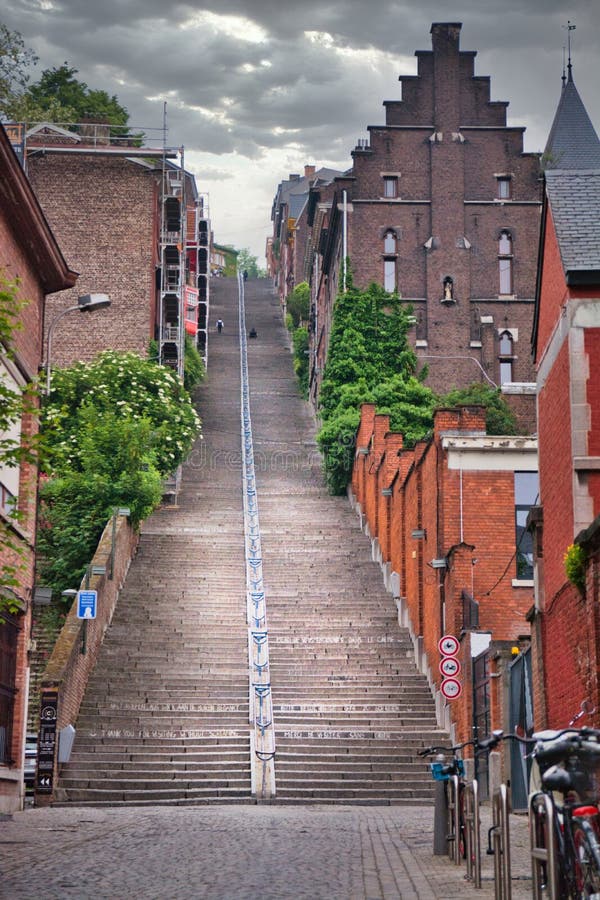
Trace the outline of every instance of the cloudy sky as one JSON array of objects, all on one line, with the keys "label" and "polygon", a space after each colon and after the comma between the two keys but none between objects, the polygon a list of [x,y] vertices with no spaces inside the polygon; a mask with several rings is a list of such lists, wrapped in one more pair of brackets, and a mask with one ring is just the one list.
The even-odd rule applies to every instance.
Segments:
[{"label": "cloudy sky", "polygon": [[600,128],[600,0],[459,0],[455,3],[399,0],[303,0],[302,4],[276,0],[235,0],[172,2],[161,0],[0,0],[0,21],[19,33],[41,59],[32,74],[35,81],[44,69],[68,62],[89,87],[114,93],[129,112],[131,125],[160,129],[166,100],[169,145],[185,147],[185,166],[195,173],[201,191],[208,192],[216,241],[250,249],[263,262],[266,235],[270,232],[271,203],[279,182],[308,163],[344,169],[351,165],[350,151],[369,126],[384,123],[383,99],[400,99],[399,74],[416,74],[414,51],[431,49],[430,28],[433,21],[462,22],[461,49],[478,51],[475,74],[492,76],[492,100],[509,100],[509,124],[527,126],[525,150],[542,150],[558,100],[567,21],[573,22],[572,49],[575,82],[598,132]]}]

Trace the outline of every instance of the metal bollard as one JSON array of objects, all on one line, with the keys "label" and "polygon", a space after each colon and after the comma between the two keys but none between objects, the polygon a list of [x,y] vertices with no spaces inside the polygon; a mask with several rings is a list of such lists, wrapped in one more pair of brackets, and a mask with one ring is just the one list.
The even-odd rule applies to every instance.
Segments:
[{"label": "metal bollard", "polygon": [[448,815],[446,785],[444,781],[435,781],[434,809],[434,832],[433,851],[434,855],[448,855]]}]

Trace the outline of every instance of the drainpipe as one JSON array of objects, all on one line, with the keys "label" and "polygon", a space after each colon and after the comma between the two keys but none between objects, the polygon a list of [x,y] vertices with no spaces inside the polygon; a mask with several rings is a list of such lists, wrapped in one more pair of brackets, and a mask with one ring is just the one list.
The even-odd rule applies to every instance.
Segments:
[{"label": "drainpipe", "polygon": [[347,214],[347,192],[345,189],[342,194],[343,198],[343,292],[345,293],[347,289]]}]

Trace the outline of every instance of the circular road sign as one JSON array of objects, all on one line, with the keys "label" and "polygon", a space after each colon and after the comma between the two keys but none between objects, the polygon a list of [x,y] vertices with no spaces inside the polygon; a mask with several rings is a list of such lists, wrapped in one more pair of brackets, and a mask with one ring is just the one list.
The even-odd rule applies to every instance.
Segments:
[{"label": "circular road sign", "polygon": [[450,656],[442,658],[439,664],[439,672],[447,678],[451,678],[457,676],[461,670],[461,662],[455,657]]},{"label": "circular road sign", "polygon": [[462,694],[462,684],[455,678],[447,678],[442,681],[440,688],[442,694],[446,700],[455,700]]},{"label": "circular road sign", "polygon": [[438,645],[439,652],[444,656],[455,656],[459,649],[459,642],[457,638],[452,635],[445,635],[439,640]]}]

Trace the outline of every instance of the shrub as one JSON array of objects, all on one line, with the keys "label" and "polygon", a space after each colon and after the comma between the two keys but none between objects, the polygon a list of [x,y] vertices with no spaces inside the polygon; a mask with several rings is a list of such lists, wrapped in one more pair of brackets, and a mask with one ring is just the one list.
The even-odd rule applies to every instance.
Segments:
[{"label": "shrub", "polygon": [[587,557],[584,548],[578,544],[571,544],[567,549],[564,555],[564,560],[565,572],[568,580],[582,592],[585,590],[586,570]]},{"label": "shrub", "polygon": [[114,411],[121,417],[136,420],[146,419],[150,424],[156,468],[164,476],[173,471],[185,458],[199,429],[199,419],[192,405],[190,397],[178,377],[167,367],[159,366],[131,352],[105,351],[91,363],[77,363],[70,368],[54,371],[52,378],[52,391],[42,417],[48,464],[51,472],[68,470],[79,471],[83,469],[79,439],[82,411],[92,405],[98,418]]}]

